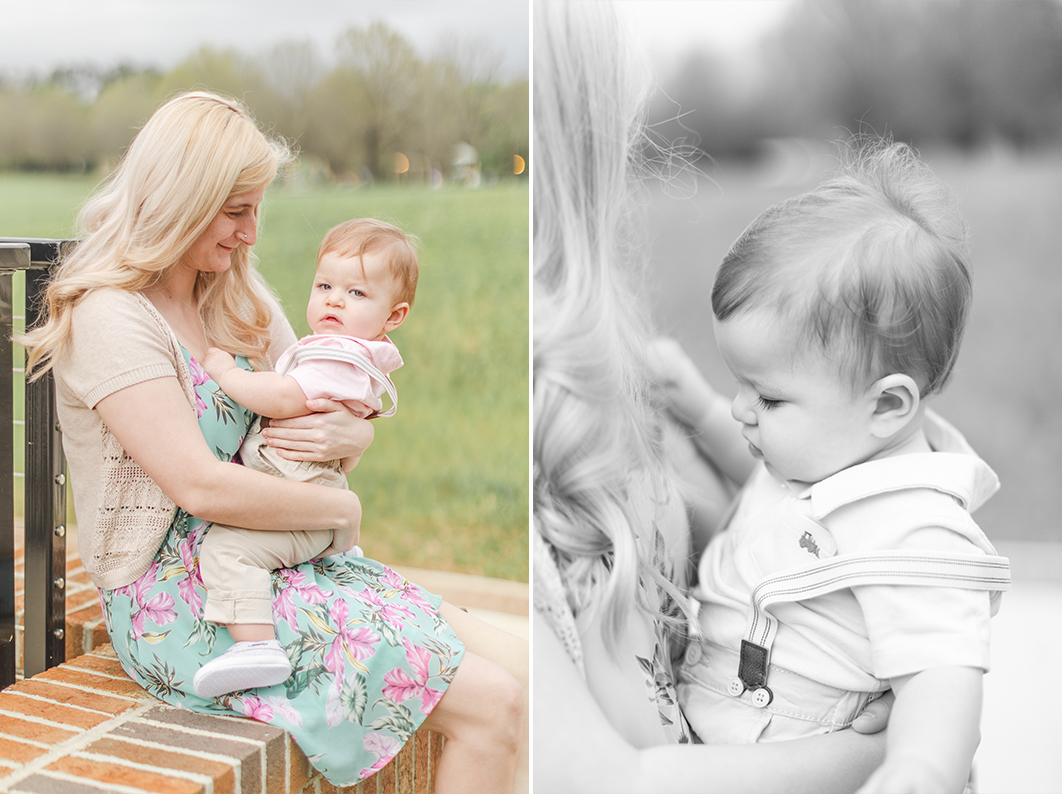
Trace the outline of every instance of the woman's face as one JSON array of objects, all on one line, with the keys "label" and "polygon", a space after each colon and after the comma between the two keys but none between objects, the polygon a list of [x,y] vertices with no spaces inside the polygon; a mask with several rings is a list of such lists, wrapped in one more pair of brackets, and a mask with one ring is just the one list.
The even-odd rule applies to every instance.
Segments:
[{"label": "woman's face", "polygon": [[200,272],[223,272],[231,266],[231,253],[241,244],[252,246],[257,240],[257,221],[259,206],[264,196],[265,186],[257,190],[230,196],[202,234],[192,244],[179,261],[179,265]]}]

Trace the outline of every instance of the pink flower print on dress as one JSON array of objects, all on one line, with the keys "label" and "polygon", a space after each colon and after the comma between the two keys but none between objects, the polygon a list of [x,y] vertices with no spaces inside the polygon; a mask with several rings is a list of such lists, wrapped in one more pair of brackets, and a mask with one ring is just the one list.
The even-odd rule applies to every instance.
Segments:
[{"label": "pink flower print on dress", "polygon": [[391,736],[381,733],[374,733],[364,736],[363,743],[365,750],[375,755],[376,759],[372,766],[361,770],[360,775],[364,778],[376,773],[390,762],[399,751],[401,746],[397,740]]},{"label": "pink flower print on dress", "polygon": [[239,710],[247,717],[263,722],[272,723],[278,718],[285,719],[291,726],[302,727],[302,717],[291,705],[287,699],[274,696],[247,695],[240,697],[233,697],[232,710]]},{"label": "pink flower print on dress", "polygon": [[415,585],[396,572],[390,569],[385,569],[385,574],[381,582],[389,591],[384,596],[390,599],[396,595],[401,595],[402,600],[416,607],[433,612],[435,607],[425,598],[422,591]]},{"label": "pink flower print on dress", "polygon": [[381,636],[372,630],[363,626],[352,631],[350,626],[355,624],[348,624],[349,606],[345,601],[336,600],[329,613],[335,624],[335,636],[325,657],[325,665],[328,670],[338,676],[344,675],[345,662],[349,662],[363,673],[368,673],[368,669],[360,661],[375,653],[375,645],[381,641]]},{"label": "pink flower print on dress", "polygon": [[198,565],[194,553],[199,537],[208,525],[204,523],[190,532],[188,536],[178,544],[178,549],[183,565],[174,567],[163,572],[163,578],[168,579],[174,576],[179,576],[178,583],[178,591],[183,601],[193,607],[197,614],[201,614],[203,609],[203,601],[202,594],[204,589]]},{"label": "pink flower print on dress", "polygon": [[377,591],[367,587],[355,595],[360,600],[375,608],[373,617],[391,626],[397,630],[402,629],[406,620],[413,620],[413,614],[408,607],[401,603],[395,603],[385,602]]},{"label": "pink flower print on dress", "polygon": [[[193,387],[198,387],[208,382],[210,379],[199,363],[193,357],[189,356],[189,365],[193,383]],[[197,390],[193,388],[193,392],[195,396],[197,419],[205,413],[207,409],[205,402],[200,396]]]},{"label": "pink flower print on dress", "polygon": [[385,696],[395,702],[400,703],[413,697],[420,697],[423,713],[430,713],[441,698],[443,693],[425,686],[430,676],[429,665],[431,654],[428,650],[414,645],[405,636],[402,641],[406,651],[406,658],[415,675],[413,678],[401,668],[396,668],[385,674],[384,679],[386,685],[383,691]]},{"label": "pink flower print on dress", "polygon": [[147,632],[144,627],[145,621],[149,620],[161,627],[176,620],[175,600],[167,593],[161,593],[146,601],[156,581],[160,562],[156,558],[146,573],[132,584],[115,589],[114,593],[130,597],[136,607],[131,617],[133,638],[138,641],[143,638],[152,643],[157,642],[165,637],[167,633]]},{"label": "pink flower print on dress", "polygon": [[326,602],[332,592],[325,593],[315,584],[309,583],[306,575],[294,569],[280,569],[275,572],[282,582],[282,586],[273,601],[273,611],[276,618],[287,622],[292,631],[298,632],[296,598],[297,596],[304,603],[312,605]]}]

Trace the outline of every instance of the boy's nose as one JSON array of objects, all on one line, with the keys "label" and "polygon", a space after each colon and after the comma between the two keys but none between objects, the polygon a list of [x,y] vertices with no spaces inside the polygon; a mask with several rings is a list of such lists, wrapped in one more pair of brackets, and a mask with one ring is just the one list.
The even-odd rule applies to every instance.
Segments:
[{"label": "boy's nose", "polygon": [[745,425],[752,425],[756,424],[756,414],[753,408],[753,400],[746,394],[746,390],[742,387],[732,401],[731,410],[732,415],[735,420]]}]

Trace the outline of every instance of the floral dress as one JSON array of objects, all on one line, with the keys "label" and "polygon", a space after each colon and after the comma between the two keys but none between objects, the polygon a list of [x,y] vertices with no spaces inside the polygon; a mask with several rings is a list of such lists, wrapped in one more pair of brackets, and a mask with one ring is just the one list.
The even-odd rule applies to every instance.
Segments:
[{"label": "floral dress", "polygon": [[[148,691],[166,703],[200,712],[244,715],[288,730],[313,764],[335,786],[350,786],[378,771],[393,758],[443,696],[461,660],[465,648],[437,611],[441,599],[419,588],[380,563],[365,558],[329,557],[272,572],[273,623],[295,671],[283,684],[204,699],[194,694],[191,683],[198,668],[234,644],[229,632],[201,618],[207,594],[199,575],[198,551],[209,524],[179,509],[150,569],[133,584],[100,593],[111,642],[125,670]],[[219,460],[231,461],[255,416],[230,400],[184,350],[193,378],[200,429]]]}]

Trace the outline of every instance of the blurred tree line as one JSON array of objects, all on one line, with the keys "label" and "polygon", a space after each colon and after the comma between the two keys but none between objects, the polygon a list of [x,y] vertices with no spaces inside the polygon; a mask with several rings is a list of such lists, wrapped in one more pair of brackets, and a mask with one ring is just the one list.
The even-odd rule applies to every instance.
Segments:
[{"label": "blurred tree line", "polygon": [[169,72],[123,65],[108,69],[90,66],[59,69],[44,79],[22,80],[0,76],[0,169],[75,171],[111,167],[137,130],[163,99],[183,89],[208,88],[243,99],[263,126],[298,144],[306,175],[360,181],[455,178],[455,149],[478,153],[477,169],[485,176],[514,174],[514,154],[527,161],[529,146],[529,84],[526,78],[506,84],[497,79],[502,56],[483,40],[451,38],[443,42],[436,55],[424,60],[401,35],[379,22],[365,28],[350,28],[337,39],[335,64],[326,66],[312,42],[287,42],[254,57],[202,47]]},{"label": "blurred tree line", "polygon": [[1057,144],[1062,132],[1062,3],[1054,0],[803,0],[794,4],[775,33],[762,41],[756,54],[737,67],[706,51],[691,52],[654,111],[658,119],[676,117],[675,102],[685,116],[673,121],[709,155],[752,154],[763,139],[798,136],[835,140],[847,131],[873,131],[918,145],[943,142],[967,149],[1004,143],[1020,149]]}]

